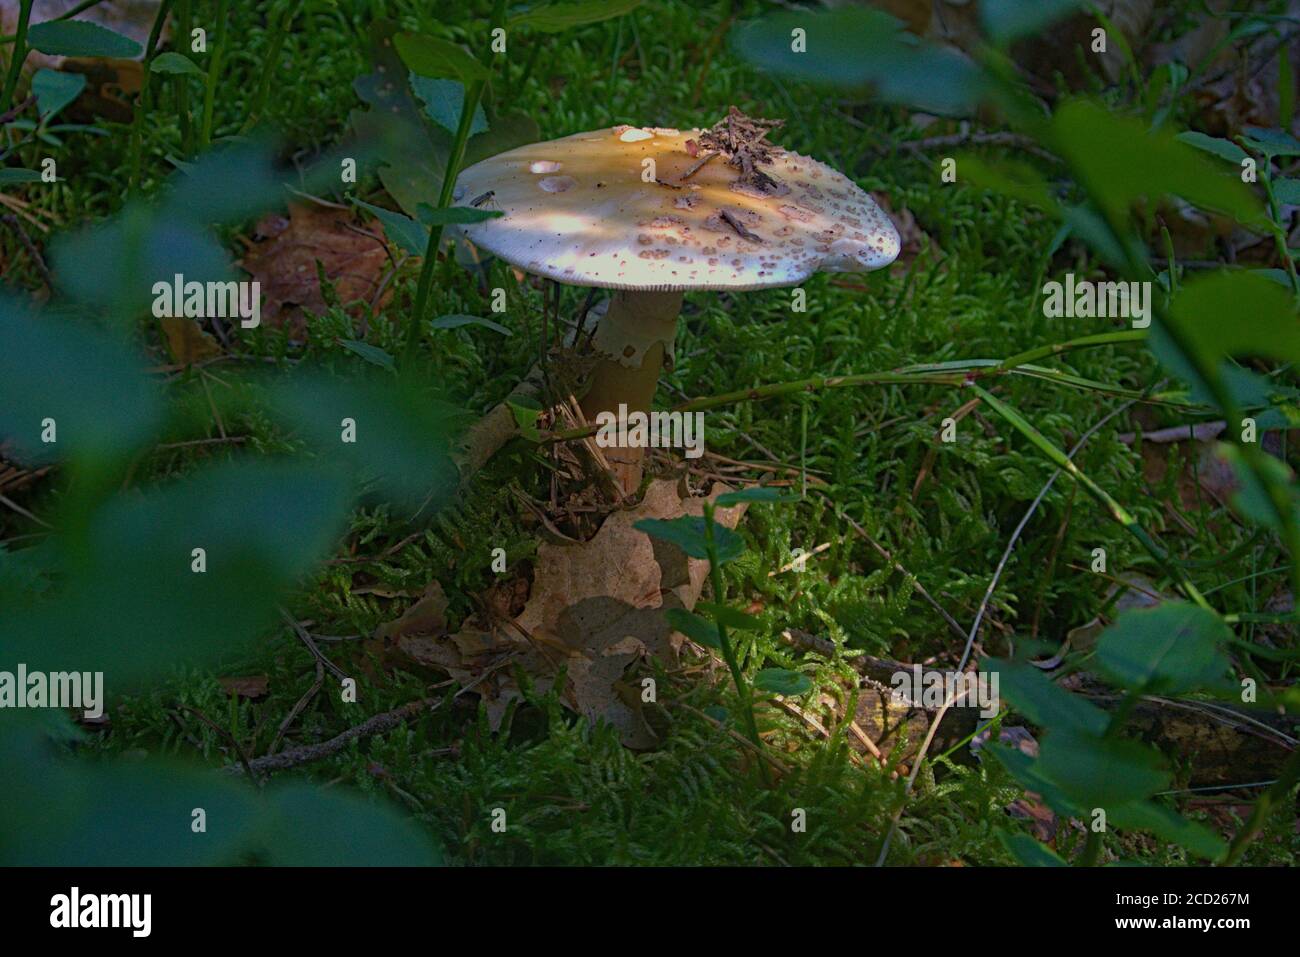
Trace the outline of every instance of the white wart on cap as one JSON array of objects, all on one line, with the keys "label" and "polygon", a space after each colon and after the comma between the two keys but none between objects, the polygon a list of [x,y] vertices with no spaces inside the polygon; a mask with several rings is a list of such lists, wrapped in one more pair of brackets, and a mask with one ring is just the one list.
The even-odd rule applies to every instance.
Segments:
[{"label": "white wart on cap", "polygon": [[[796,285],[817,271],[856,272],[886,267],[899,255],[898,231],[870,196],[844,175],[813,159],[773,147],[772,162],[761,167],[778,185],[767,192],[743,184],[737,170],[719,154],[683,179],[705,154],[694,147],[702,131],[618,126],[517,148],[477,163],[460,174],[454,196],[457,204],[476,202],[505,215],[460,229],[477,246],[528,272],[567,284],[633,290],[755,289]],[[654,159],[655,182],[642,181],[646,158]]]}]

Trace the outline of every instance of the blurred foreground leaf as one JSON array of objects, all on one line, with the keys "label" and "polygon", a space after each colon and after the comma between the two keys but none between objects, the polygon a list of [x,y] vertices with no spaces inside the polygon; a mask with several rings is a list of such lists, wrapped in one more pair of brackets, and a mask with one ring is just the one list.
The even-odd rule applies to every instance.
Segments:
[{"label": "blurred foreground leaf", "polygon": [[[0,298],[0,416],[0,444],[9,443],[10,454],[24,462],[39,463],[75,457],[83,461],[117,460],[129,455],[151,436],[162,415],[162,398],[147,379],[138,357],[116,340],[92,326],[47,315],[34,319],[13,303]],[[42,437],[54,436],[55,441],[45,442]]]},{"label": "blurred foreground leaf", "polygon": [[[211,660],[242,645],[276,623],[278,603],[323,559],[341,534],[350,503],[345,476],[328,468],[263,462],[221,465],[149,491],[112,500],[91,517],[83,539],[61,542],[56,586],[45,600],[3,615],[4,643],[0,667],[11,669],[20,660],[34,670],[104,671],[108,693],[117,693],[143,677],[164,673],[181,661]],[[0,594],[0,609],[14,608],[17,596]]]},{"label": "blurred foreground leaf", "polygon": [[[8,715],[0,719],[0,766],[23,769],[0,793],[0,863],[9,866],[181,866],[260,864],[287,866],[413,866],[442,864],[442,856],[419,825],[379,803],[302,785],[273,786],[259,793],[240,780],[222,778],[217,772],[156,761],[91,765],[65,756],[32,724]],[[193,831],[194,811],[203,811],[205,831]]]},{"label": "blurred foreground leaf", "polygon": [[904,105],[944,115],[964,115],[972,113],[989,91],[988,78],[974,62],[955,50],[921,40],[905,31],[902,22],[882,11],[855,6],[847,6],[824,12],[789,11],[741,25],[732,33],[732,43],[739,54],[761,70],[865,94],[885,103]]}]

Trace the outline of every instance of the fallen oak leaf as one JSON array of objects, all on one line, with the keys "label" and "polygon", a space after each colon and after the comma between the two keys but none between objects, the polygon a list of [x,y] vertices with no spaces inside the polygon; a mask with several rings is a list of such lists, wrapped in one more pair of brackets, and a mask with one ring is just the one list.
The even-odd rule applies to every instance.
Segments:
[{"label": "fallen oak leaf", "polygon": [[[513,619],[490,623],[474,620],[450,637],[399,636],[398,647],[416,662],[440,668],[484,699],[491,727],[498,729],[510,705],[524,697],[513,671],[520,667],[540,694],[551,690],[562,670],[566,678],[561,700],[591,721],[604,720],[616,726],[626,746],[650,748],[658,739],[640,711],[640,697],[628,694],[621,678],[628,667],[642,657],[652,656],[672,664],[686,638],[670,626],[665,611],[670,608],[693,609],[708,573],[708,562],[690,558],[676,546],[650,537],[633,527],[638,521],[703,515],[704,498],[681,498],[675,480],[653,480],[640,505],[611,514],[590,541],[574,545],[542,543],[538,550],[534,583],[522,611]],[[717,510],[716,521],[734,529],[747,505]],[[710,500],[729,490],[718,483],[711,492]]]},{"label": "fallen oak leaf", "polygon": [[[327,310],[326,297],[319,280],[322,272],[341,304],[355,315],[361,311],[355,306],[369,302],[380,291],[383,272],[390,259],[382,225],[376,219],[358,225],[351,211],[313,204],[290,203],[288,215],[268,214],[254,227],[255,239],[239,264],[260,284],[264,300],[262,318],[274,327],[289,324],[296,335],[305,331],[304,312],[321,314]],[[392,294],[387,288],[376,305],[381,307]]]},{"label": "fallen oak leaf", "polygon": [[375,637],[386,642],[397,641],[408,635],[420,635],[443,634],[446,628],[445,615],[448,605],[448,601],[441,583],[434,579],[426,588],[420,599],[407,609],[400,618],[380,626],[375,633]]}]

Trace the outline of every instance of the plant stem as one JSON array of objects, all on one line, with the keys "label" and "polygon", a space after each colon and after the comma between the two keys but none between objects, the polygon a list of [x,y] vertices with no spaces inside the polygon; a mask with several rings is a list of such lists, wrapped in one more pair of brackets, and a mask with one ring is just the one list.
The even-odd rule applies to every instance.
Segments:
[{"label": "plant stem", "polygon": [[33,6],[35,0],[20,0],[19,18],[8,72],[2,93],[0,93],[0,113],[11,106],[27,51],[26,40],[28,25]]},{"label": "plant stem", "polygon": [[1300,298],[1300,276],[1298,276],[1294,261],[1290,254],[1287,242],[1287,234],[1280,226],[1281,219],[1280,208],[1274,192],[1272,180],[1272,156],[1265,156],[1262,181],[1268,205],[1271,231],[1295,295]]},{"label": "plant stem", "polygon": [[1256,801],[1249,818],[1232,840],[1224,864],[1229,867],[1237,864],[1248,847],[1262,830],[1269,816],[1275,808],[1290,800],[1290,793],[1300,778],[1300,748],[1292,753],[1283,766],[1274,784]]},{"label": "plant stem", "polygon": [[[189,104],[189,82],[187,77],[181,77],[176,84],[176,104],[182,144],[182,155],[187,158],[191,155],[193,146],[193,127]],[[192,0],[179,0],[177,15],[177,33],[188,42],[192,26]]]},{"label": "plant stem", "polygon": [[280,54],[290,27],[301,5],[300,1],[286,4],[284,14],[272,34],[258,87],[244,123],[241,128],[241,133],[251,129],[261,115],[269,94],[269,89],[279,64]]},{"label": "plant stem", "polygon": [[1083,853],[1077,866],[1088,867],[1097,866],[1102,848],[1101,832],[1090,829],[1088,835]]},{"label": "plant stem", "polygon": [[1171,559],[1167,552],[1156,542],[1127,510],[1097,483],[1078,468],[1073,461],[1016,411],[976,384],[969,385],[989,407],[1020,432],[1054,464],[1075,479],[1096,499],[1107,508],[1114,520],[1128,531],[1158,563],[1189,599],[1210,612],[1214,610],[1180,565]]},{"label": "plant stem", "polygon": [[[719,616],[714,616],[722,653],[732,675],[739,696],[748,736],[761,751],[762,743],[759,737],[753,709],[752,695],[745,679],[725,625]],[[721,604],[725,598],[714,532],[714,521],[715,507],[711,501],[704,504],[704,532],[709,565],[709,574],[715,602]]]},{"label": "plant stem", "polygon": [[141,176],[143,144],[143,128],[145,119],[151,107],[151,65],[161,33],[162,27],[174,0],[163,0],[153,23],[144,56],[140,91],[138,95],[131,131],[131,154],[130,173],[128,181],[128,193],[134,194],[138,190]]},{"label": "plant stem", "polygon": [[1014,355],[1004,360],[996,366],[994,372],[1005,372],[1022,365],[1077,349],[1103,345],[1141,341],[1146,338],[1146,330],[1127,330],[1086,336],[1025,351]]},{"label": "plant stem", "polygon": [[217,30],[210,63],[206,75],[204,104],[198,144],[198,150],[206,149],[211,140],[216,89],[223,63],[228,16],[228,0],[217,0]]},{"label": "plant stem", "polygon": [[[437,208],[442,209],[449,207],[453,190],[469,137],[473,116],[476,111],[485,85],[483,81],[476,81],[466,87],[458,126],[443,178]],[[420,338],[422,325],[427,309],[442,231],[442,224],[434,224],[430,229],[430,234],[419,279],[406,341],[404,361],[408,363],[413,360]]]}]

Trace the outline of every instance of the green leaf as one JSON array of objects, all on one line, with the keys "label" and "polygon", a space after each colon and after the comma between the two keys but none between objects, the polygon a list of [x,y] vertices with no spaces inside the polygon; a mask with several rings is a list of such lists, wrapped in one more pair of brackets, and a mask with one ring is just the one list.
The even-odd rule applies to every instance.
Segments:
[{"label": "green leaf", "polygon": [[[461,117],[465,95],[465,87],[459,80],[425,77],[411,71],[409,81],[413,92],[424,105],[426,115],[444,129],[453,135],[457,133]],[[480,103],[476,108],[471,122],[470,136],[485,132],[489,129],[485,114]]]},{"label": "green leaf", "polygon": [[1178,134],[1177,139],[1194,147],[1213,154],[1238,165],[1247,157],[1246,152],[1238,145],[1224,138],[1212,137],[1198,131],[1189,131]]},{"label": "green leaf", "polygon": [[[105,686],[122,693],[145,678],[167,673],[182,663],[217,660],[217,656],[238,653],[277,621],[277,606],[327,554],[341,534],[350,505],[346,478],[330,466],[262,462],[226,464],[208,468],[144,493],[122,495],[95,511],[81,542],[61,543],[59,585],[50,598],[6,616],[6,639],[0,655],[10,665],[21,660],[34,670],[58,670],[75,660],[80,670],[105,672]],[[204,549],[204,571],[195,571],[195,548]],[[0,605],[11,608],[11,596],[0,596]]]},{"label": "green leaf", "polygon": [[270,807],[260,817],[255,836],[265,849],[268,864],[279,867],[345,867],[368,866],[402,867],[435,866],[443,864],[442,852],[431,842],[429,831],[408,813],[358,795],[327,791],[312,783],[276,787],[269,796]]},{"label": "green leaf", "polygon": [[718,496],[715,501],[716,507],[725,508],[744,503],[770,503],[795,501],[798,497],[790,495],[784,495],[774,488],[755,487],[724,493]]},{"label": "green leaf", "polygon": [[1142,801],[1123,805],[1107,810],[1109,823],[1121,828],[1148,831],[1162,839],[1178,845],[1207,860],[1219,862],[1227,852],[1227,844],[1218,834],[1201,824],[1187,819],[1159,804],[1149,801]]},{"label": "green leaf", "polygon": [[0,168],[0,186],[41,181],[41,175],[39,171],[29,169],[13,167]]},{"label": "green leaf", "polygon": [[505,400],[511,411],[517,425],[523,435],[528,439],[535,442],[541,440],[536,424],[543,410],[539,402],[534,398],[527,396],[510,396]]},{"label": "green leaf", "polygon": [[78,97],[86,86],[87,78],[81,74],[45,69],[40,69],[34,75],[32,81],[32,91],[37,97],[38,108],[42,123],[47,123]]},{"label": "green leaf", "polygon": [[[418,205],[439,194],[453,138],[451,134],[425,120],[424,113],[411,94],[409,84],[392,82],[392,77],[409,75],[409,69],[397,53],[392,38],[399,28],[393,21],[377,20],[369,28],[369,53],[373,71],[354,80],[354,91],[371,108],[352,110],[350,121],[356,141],[371,144],[379,159],[378,176],[386,191],[406,214],[415,217]],[[488,131],[469,138],[462,169],[501,152],[542,139],[535,119],[522,111],[497,112]]]},{"label": "green leaf", "polygon": [[700,601],[696,607],[700,610],[708,614],[727,628],[757,632],[766,630],[762,621],[754,616],[722,604]]},{"label": "green leaf", "polygon": [[421,222],[427,226],[472,224],[500,217],[505,214],[501,211],[483,210],[470,207],[452,207],[436,208],[426,203],[420,203],[417,207],[417,214]]},{"label": "green leaf", "polygon": [[480,326],[510,337],[512,332],[509,328],[490,319],[462,314],[453,314],[439,317],[433,320],[428,324],[435,329],[450,329],[473,325]]},{"label": "green leaf", "polygon": [[[688,556],[699,559],[708,559],[705,520],[701,517],[683,516],[672,520],[654,519],[644,519],[635,523],[635,528],[654,538],[669,542],[682,549]],[[713,523],[714,542],[720,564],[733,560],[744,552],[744,541],[739,535],[724,526]]]},{"label": "green leaf", "polygon": [[544,32],[553,33],[625,15],[639,7],[643,0],[582,0],[578,2],[540,3],[512,16],[509,21],[510,28],[529,27]]},{"label": "green leaf", "polygon": [[721,650],[721,643],[716,624],[680,608],[671,608],[666,610],[665,615],[671,627],[705,647],[717,650]]},{"label": "green leaf", "polygon": [[[272,393],[277,415],[291,425],[322,462],[347,469],[356,487],[367,491],[366,504],[394,502],[412,512],[440,502],[455,487],[459,477],[449,457],[451,429],[445,413],[433,405],[415,383],[376,374],[358,379],[336,379],[317,374],[304,374],[281,384]],[[344,419],[355,424],[354,441],[343,441]]]},{"label": "green leaf", "polygon": [[394,44],[402,60],[411,71],[425,77],[458,79],[467,86],[472,83],[488,81],[490,72],[474,57],[458,44],[424,34],[398,33],[394,38]]},{"label": "green leaf", "polygon": [[[0,441],[0,446],[10,443],[10,456],[31,464],[76,458],[86,461],[112,461],[129,457],[149,439],[160,423],[163,409],[160,395],[144,370],[144,363],[125,345],[89,323],[69,321],[49,314],[34,319],[13,303],[0,298]],[[52,435],[44,423],[51,422],[53,443],[42,440]]]},{"label": "green leaf", "polygon": [[1170,321],[1204,360],[1213,367],[1229,357],[1261,357],[1300,362],[1300,325],[1291,293],[1265,277],[1244,270],[1221,270],[1198,276],[1184,283],[1169,306]]},{"label": "green leaf", "polygon": [[1270,156],[1300,156],[1300,141],[1288,132],[1279,130],[1256,127],[1246,127],[1244,140],[1253,148]]},{"label": "green leaf", "polygon": [[1109,723],[1109,715],[1079,697],[1058,687],[1038,669],[1027,663],[996,659],[991,659],[985,662],[981,670],[998,673],[999,694],[1005,697],[1031,722],[1041,727],[1071,729],[1099,734],[1104,733]]},{"label": "green leaf", "polygon": [[1234,173],[1165,130],[1150,131],[1138,118],[1118,115],[1089,100],[1073,99],[1058,107],[1052,122],[1052,137],[1056,151],[1071,164],[1083,186],[1096,198],[1115,221],[1125,222],[1135,201],[1144,197],[1154,200],[1169,194],[1180,196],[1197,206],[1230,214],[1243,224],[1261,220],[1261,208],[1257,199]]},{"label": "green leaf", "polygon": [[754,677],[753,684],[757,689],[785,696],[795,696],[808,692],[813,686],[813,682],[807,676],[791,670],[772,668],[760,670]]},{"label": "green leaf", "polygon": [[1023,37],[1039,33],[1058,20],[1075,12],[1082,4],[1082,0],[981,0],[979,9],[981,21],[985,32],[996,45],[1005,46]]},{"label": "green leaf", "polygon": [[[900,21],[882,11],[845,4],[827,12],[788,11],[739,26],[730,37],[737,52],[760,70],[858,93],[869,92],[876,100],[946,115],[970,115],[990,91],[986,74],[964,54],[908,35]],[[806,31],[806,53],[791,49],[794,30]]]},{"label": "green leaf", "polygon": [[396,372],[396,367],[394,357],[383,349],[360,340],[340,339],[339,344],[368,362],[392,372]]},{"label": "green leaf", "polygon": [[[272,785],[260,793],[241,780],[215,774],[211,769],[155,759],[71,761],[48,745],[35,722],[15,728],[11,722],[0,736],[0,765],[25,768],[24,779],[0,790],[0,818],[6,821],[5,841],[0,842],[0,864],[8,866],[195,866],[263,864],[285,866],[422,866],[442,864],[442,856],[424,828],[384,802],[304,784]],[[207,811],[208,830],[196,838],[189,826],[189,809],[198,807]],[[176,809],[185,809],[179,825]]]},{"label": "green leaf", "polygon": [[400,213],[359,200],[354,200],[357,204],[379,219],[383,225],[385,233],[398,247],[410,255],[423,257],[426,253],[429,239],[429,230],[415,220]]},{"label": "green leaf", "polygon": [[188,282],[229,281],[237,279],[227,251],[207,229],[140,204],[131,204],[111,219],[78,230],[61,232],[50,244],[53,271],[62,292],[122,323],[150,312],[157,295],[153,291],[156,282],[170,285],[178,273]]},{"label": "green leaf", "polygon": [[1109,808],[1143,799],[1168,786],[1170,778],[1159,752],[1137,741],[1104,737],[1079,731],[1058,728],[1051,731],[1040,745],[1040,756],[1036,764],[1037,770],[1073,800],[1086,808]]},{"label": "green leaf", "polygon": [[999,840],[1006,849],[1023,867],[1051,867],[1068,866],[1066,861],[1048,847],[1024,833],[1010,832],[1002,828],[997,828],[996,833]]},{"label": "green leaf", "polygon": [[1200,688],[1222,687],[1230,666],[1221,649],[1228,644],[1232,636],[1226,624],[1213,612],[1185,602],[1171,601],[1152,608],[1130,610],[1121,614],[1116,622],[1102,633],[1096,648],[1096,659],[1104,674],[1113,682],[1127,689],[1147,694],[1172,695]]},{"label": "green leaf", "polygon": [[[1237,488],[1231,493],[1231,505],[1244,517],[1253,523],[1281,533],[1282,527],[1278,519],[1266,486],[1249,466],[1237,447],[1229,443],[1219,443],[1216,447],[1217,453],[1229,463],[1236,479]],[[1271,456],[1264,456],[1261,461],[1265,481],[1270,485],[1285,489],[1292,508],[1293,521],[1300,522],[1300,491],[1294,483],[1294,476],[1288,465]]]},{"label": "green leaf", "polygon": [[168,51],[158,55],[150,62],[150,68],[152,72],[163,74],[178,75],[189,75],[201,77],[205,77],[204,71],[189,58],[180,53]]},{"label": "green leaf", "polygon": [[[204,226],[215,223],[233,223],[272,208],[279,208],[286,199],[285,176],[277,170],[274,161],[274,145],[268,140],[253,139],[225,142],[209,150],[169,178],[163,203],[157,210],[164,216]],[[338,167],[336,162],[331,172],[337,183]],[[294,184],[303,189],[311,189],[309,184]]]},{"label": "green leaf", "polygon": [[1058,207],[1051,185],[1031,164],[1015,161],[987,162],[983,157],[972,154],[964,154],[958,158],[958,166],[965,180],[973,185],[1008,196],[1030,205],[1049,211],[1056,211]]},{"label": "green leaf", "polygon": [[1273,181],[1272,187],[1275,198],[1279,204],[1288,205],[1300,205],[1300,179],[1288,178],[1280,178]]},{"label": "green leaf", "polygon": [[1041,773],[1038,761],[1016,748],[1011,748],[999,743],[990,743],[986,748],[1024,789],[1038,794],[1049,807],[1062,817],[1077,818],[1084,817],[1089,809],[1078,804],[1055,784]]},{"label": "green leaf", "polygon": [[76,20],[53,20],[33,25],[28,30],[27,39],[30,46],[45,54],[57,56],[132,59],[138,58],[143,52],[141,45],[132,39],[92,22]]}]

